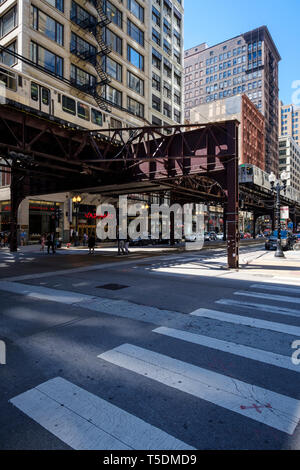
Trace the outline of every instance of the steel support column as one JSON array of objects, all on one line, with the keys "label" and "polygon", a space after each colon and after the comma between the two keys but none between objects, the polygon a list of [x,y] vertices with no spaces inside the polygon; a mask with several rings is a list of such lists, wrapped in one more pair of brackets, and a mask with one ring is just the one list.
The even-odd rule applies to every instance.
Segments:
[{"label": "steel support column", "polygon": [[234,269],[239,269],[239,196],[238,173],[238,128],[236,125],[235,130],[236,153],[234,157],[229,160],[227,164],[227,191],[228,195],[227,206],[227,245],[228,267]]},{"label": "steel support column", "polygon": [[25,185],[27,177],[24,173],[18,172],[12,165],[11,174],[11,183],[10,187],[11,193],[11,212],[10,235],[10,252],[16,252],[18,247],[18,210],[20,205],[22,201],[25,197]]}]

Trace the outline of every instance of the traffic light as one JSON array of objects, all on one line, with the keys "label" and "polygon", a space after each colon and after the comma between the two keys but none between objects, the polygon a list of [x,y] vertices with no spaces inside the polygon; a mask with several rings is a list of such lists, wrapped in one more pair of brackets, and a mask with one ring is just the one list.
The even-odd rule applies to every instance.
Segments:
[{"label": "traffic light", "polygon": [[55,217],[56,221],[59,221],[62,216],[62,210],[58,207],[56,207],[55,210]]}]

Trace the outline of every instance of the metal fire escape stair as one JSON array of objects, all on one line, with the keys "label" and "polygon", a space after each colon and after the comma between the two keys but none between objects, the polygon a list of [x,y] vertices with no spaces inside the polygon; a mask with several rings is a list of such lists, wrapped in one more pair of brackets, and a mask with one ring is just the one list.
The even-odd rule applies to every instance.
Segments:
[{"label": "metal fire escape stair", "polygon": [[86,29],[87,27],[93,35],[97,41],[99,48],[97,53],[92,62],[100,80],[96,83],[94,87],[90,90],[90,93],[94,98],[98,105],[100,109],[109,112],[111,111],[107,105],[106,100],[99,94],[98,89],[99,85],[101,87],[107,85],[111,81],[108,75],[103,68],[102,62],[104,57],[108,55],[111,51],[111,47],[103,41],[103,29],[107,27],[111,22],[110,18],[108,17],[103,8],[103,0],[88,0],[88,2],[93,4],[97,11],[97,22],[91,29],[90,25],[82,26]]}]

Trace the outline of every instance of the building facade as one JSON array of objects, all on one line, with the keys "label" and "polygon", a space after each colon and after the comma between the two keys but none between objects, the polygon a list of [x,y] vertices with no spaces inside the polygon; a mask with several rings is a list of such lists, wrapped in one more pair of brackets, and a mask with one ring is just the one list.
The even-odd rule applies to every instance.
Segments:
[{"label": "building facade", "polygon": [[265,119],[265,171],[278,173],[278,64],[281,58],[266,25],[256,29],[233,38],[211,47],[204,43],[185,51],[185,95],[184,99],[185,105],[185,120],[190,121],[190,111],[194,106],[202,105],[237,95],[245,93],[263,115]]},{"label": "building facade", "polygon": [[279,137],[284,136],[291,136],[298,145],[300,145],[300,107],[295,106],[291,104],[292,105],[285,105],[280,101],[279,118]]},{"label": "building facade", "polygon": [[171,124],[172,120],[179,125],[183,120],[183,42],[183,1],[157,0],[153,0],[148,2],[152,7],[150,26],[151,38],[151,48],[150,53],[151,57],[150,72],[152,83],[149,101],[151,108],[151,123],[155,125],[166,125]]},{"label": "building facade", "polygon": [[247,96],[243,94],[215,101],[195,107],[190,110],[190,122],[197,123],[215,122],[234,119],[240,121],[239,132],[239,164],[253,164],[265,171],[265,144],[264,140],[265,132],[265,120],[262,114]]},{"label": "building facade", "polygon": [[[100,128],[138,127],[148,125],[170,125],[180,123],[183,117],[183,1],[179,0],[72,0],[0,0],[0,63],[28,76],[31,84],[28,99],[40,102],[40,110],[52,113],[55,106],[60,107],[66,122],[76,117],[80,127],[89,128],[89,121]],[[70,227],[74,226],[74,208],[71,203],[72,194],[61,194],[23,200],[19,212],[20,229],[27,231],[29,240],[37,239],[49,224],[49,215],[57,207],[61,208],[64,215],[59,230],[62,237],[66,240]],[[0,199],[1,205],[0,230],[8,230],[10,201],[10,175],[2,172],[0,183]],[[92,210],[96,203],[85,196],[80,219],[84,224],[84,215],[88,209]],[[55,101],[54,105],[47,94],[48,89],[54,90]],[[155,58],[160,57],[160,64]]]},{"label": "building facade", "polygon": [[300,191],[300,147],[294,139],[290,136],[281,136],[279,139],[279,169],[280,175],[283,171],[287,172],[288,176],[287,185],[299,191]]}]

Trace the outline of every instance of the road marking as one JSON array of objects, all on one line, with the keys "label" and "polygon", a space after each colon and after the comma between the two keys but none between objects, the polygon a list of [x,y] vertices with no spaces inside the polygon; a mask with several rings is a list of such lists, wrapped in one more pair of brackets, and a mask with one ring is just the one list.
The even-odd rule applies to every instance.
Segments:
[{"label": "road marking", "polygon": [[215,302],[215,303],[219,304],[240,307],[245,309],[245,307],[249,309],[256,310],[284,315],[300,317],[300,310],[289,309],[284,307],[275,306],[267,304],[261,304],[244,301],[241,301],[229,299],[221,299]]},{"label": "road marking", "polygon": [[[97,356],[101,359],[176,389],[240,414],[247,417],[289,434],[293,434],[300,418],[300,401],[245,382],[192,365],[130,344],[125,344]],[[266,404],[271,404],[272,408],[262,408],[260,414],[253,409],[253,403],[261,407]],[[245,405],[245,409],[240,407]]]},{"label": "road marking", "polygon": [[163,431],[149,424],[133,415],[71,383],[63,378],[57,377],[46,382],[10,400],[11,403],[69,446],[77,450],[193,450],[193,448]]},{"label": "road marking", "polygon": [[194,316],[207,318],[231,323],[253,327],[263,329],[284,333],[298,337],[300,337],[300,327],[298,327],[281,323],[277,323],[258,319],[249,317],[241,316],[224,312],[201,308],[191,313]]},{"label": "road marking", "polygon": [[274,295],[263,293],[250,292],[242,291],[237,291],[239,292],[234,292],[234,295],[243,296],[253,297],[258,298],[262,298],[267,300],[271,300],[281,302],[300,304],[300,298],[284,296]]},{"label": "road marking", "polygon": [[222,351],[249,359],[255,360],[264,363],[291,370],[300,373],[300,367],[293,364],[290,357],[277,354],[271,352],[250,347],[209,337],[171,328],[164,327],[160,327],[153,330],[153,332],[188,342],[195,344]]},{"label": "road marking", "polygon": [[254,284],[249,287],[252,289],[258,289],[274,291],[290,293],[298,295],[300,295],[300,291],[299,288],[286,287],[280,286],[268,285]]}]

